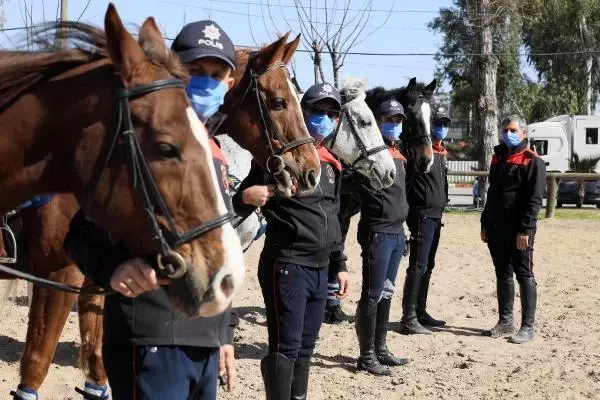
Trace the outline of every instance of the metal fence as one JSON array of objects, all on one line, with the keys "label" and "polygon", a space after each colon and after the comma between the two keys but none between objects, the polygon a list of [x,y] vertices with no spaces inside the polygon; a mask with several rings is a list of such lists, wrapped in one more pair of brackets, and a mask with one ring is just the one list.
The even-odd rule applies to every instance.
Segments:
[{"label": "metal fence", "polygon": [[[475,161],[448,161],[448,167],[449,171],[456,172],[470,172],[477,168],[479,162]],[[462,176],[450,175],[448,177],[449,183],[474,183],[475,178],[471,176]]]}]

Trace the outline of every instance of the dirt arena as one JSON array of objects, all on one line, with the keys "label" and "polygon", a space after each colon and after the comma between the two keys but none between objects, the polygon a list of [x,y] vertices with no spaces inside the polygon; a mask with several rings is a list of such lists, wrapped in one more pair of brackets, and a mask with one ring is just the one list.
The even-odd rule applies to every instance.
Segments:
[{"label": "dirt arena", "polygon": [[[378,378],[354,371],[358,350],[353,325],[323,326],[313,361],[309,399],[466,399],[600,399],[600,236],[600,211],[596,220],[570,220],[540,221],[536,243],[535,268],[539,291],[536,337],[532,343],[520,346],[480,336],[480,331],[495,324],[497,316],[493,268],[485,245],[479,241],[478,214],[452,214],[445,217],[445,224],[430,292],[430,313],[448,320],[448,327],[430,336],[407,336],[396,333],[401,312],[401,297],[395,297],[389,345],[396,354],[408,356],[412,361],[408,366],[396,368],[392,377]],[[235,302],[242,320],[236,335],[236,351],[239,379],[234,393],[219,395],[224,399],[264,399],[258,361],[266,352],[266,330],[263,306],[255,270],[262,243],[256,243],[247,254],[248,276],[245,289]],[[18,382],[18,364],[27,324],[26,285],[20,284],[18,303],[5,306],[0,327],[0,398],[7,398]],[[83,379],[77,368],[78,330],[76,315],[72,313],[45,383],[40,390],[41,399],[79,399],[72,388],[82,385]],[[353,314],[358,299],[360,279],[360,249],[356,242],[354,222],[347,245],[352,280],[352,294],[344,304],[345,312]],[[519,301],[517,297],[515,319],[520,322]],[[402,286],[403,273],[397,281]],[[401,268],[407,267],[404,259]]]}]

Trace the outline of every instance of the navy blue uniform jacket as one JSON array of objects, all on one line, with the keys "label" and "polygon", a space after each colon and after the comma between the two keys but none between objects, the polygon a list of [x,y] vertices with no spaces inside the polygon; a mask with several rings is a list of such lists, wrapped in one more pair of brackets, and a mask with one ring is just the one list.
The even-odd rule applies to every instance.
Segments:
[{"label": "navy blue uniform jacket", "polygon": [[[340,181],[342,165],[325,147],[320,146],[316,149],[320,157],[321,171],[320,180],[313,193],[301,197],[295,196],[291,198],[275,196],[270,199],[261,210],[267,221],[266,237],[263,254],[275,261],[297,264],[312,268],[321,268],[329,266],[336,271],[346,271],[346,258],[343,252],[340,226],[338,218]],[[233,207],[237,214],[244,215],[253,211],[257,208],[243,203],[241,194],[244,189],[254,185],[266,184],[267,180],[263,168],[253,163],[250,173],[242,183],[239,190],[233,197]]]}]

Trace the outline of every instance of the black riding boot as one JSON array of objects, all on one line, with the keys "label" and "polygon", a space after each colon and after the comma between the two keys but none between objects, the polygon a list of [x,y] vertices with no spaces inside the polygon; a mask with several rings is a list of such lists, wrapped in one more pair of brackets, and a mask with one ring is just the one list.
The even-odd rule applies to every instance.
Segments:
[{"label": "black riding boot", "polygon": [[427,301],[428,293],[432,271],[428,271],[422,278],[418,297],[417,310],[418,320],[422,325],[434,327],[440,327],[445,325],[447,321],[435,319],[428,314],[426,310]]},{"label": "black riding boot", "polygon": [[512,343],[521,344],[530,341],[533,337],[533,330],[535,315],[537,296],[537,284],[534,277],[526,278],[520,285],[520,291],[522,311],[522,323],[518,332],[508,340]]},{"label": "black riding boot", "polygon": [[261,370],[265,386],[266,396],[267,400],[287,400],[291,398],[291,390],[294,371],[294,363],[281,353],[269,353],[266,357],[261,360]]},{"label": "black riding boot", "polygon": [[512,276],[509,277],[497,278],[497,295],[498,305],[499,321],[493,328],[488,331],[484,332],[484,336],[490,336],[494,338],[502,337],[502,336],[513,333],[515,329],[513,322],[514,289],[514,282]]},{"label": "black riding boot", "polygon": [[377,317],[375,333],[375,347],[377,358],[382,365],[389,366],[399,366],[407,364],[410,361],[406,358],[397,357],[392,353],[390,352],[387,346],[387,335],[388,325],[391,303],[391,299],[382,298],[378,304],[377,311]]},{"label": "black riding boot", "polygon": [[310,357],[304,357],[296,360],[294,367],[293,378],[291,390],[291,400],[306,400],[307,396],[309,378],[310,362]]},{"label": "black riding boot", "polygon": [[391,370],[380,363],[375,351],[375,335],[377,319],[377,302],[372,299],[367,299],[364,302],[362,298],[357,309],[355,327],[359,342],[360,354],[357,364],[357,369],[366,371],[375,375],[391,375]]},{"label": "black riding boot", "polygon": [[401,329],[403,333],[412,334],[431,334],[432,332],[422,326],[418,319],[416,311],[417,309],[417,302],[420,288],[421,276],[417,268],[410,267],[408,268],[404,284],[402,304],[403,306],[403,316],[401,322],[402,327]]},{"label": "black riding boot", "polygon": [[334,306],[327,307],[325,312],[324,323],[329,324],[342,324],[349,321],[350,317],[344,313],[342,309],[341,304],[338,304]]}]

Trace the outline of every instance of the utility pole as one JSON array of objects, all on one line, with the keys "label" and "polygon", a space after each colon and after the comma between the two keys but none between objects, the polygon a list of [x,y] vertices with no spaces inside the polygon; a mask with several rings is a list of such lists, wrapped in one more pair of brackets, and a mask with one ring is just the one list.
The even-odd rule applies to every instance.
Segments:
[{"label": "utility pole", "polygon": [[[68,19],[68,0],[60,0],[60,4],[61,12],[60,18],[61,26],[63,21],[67,21]],[[62,30],[58,30],[57,32],[59,36],[59,40],[57,40],[57,44],[59,48],[65,48],[67,43],[66,42],[66,32],[62,33],[64,32]]]}]

